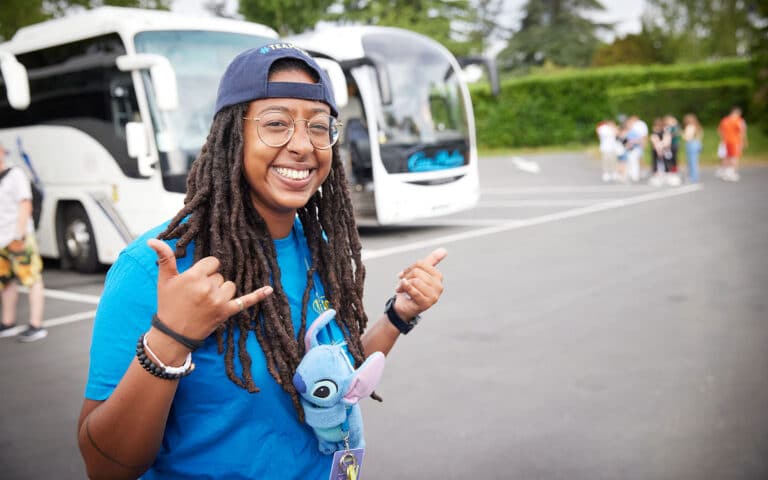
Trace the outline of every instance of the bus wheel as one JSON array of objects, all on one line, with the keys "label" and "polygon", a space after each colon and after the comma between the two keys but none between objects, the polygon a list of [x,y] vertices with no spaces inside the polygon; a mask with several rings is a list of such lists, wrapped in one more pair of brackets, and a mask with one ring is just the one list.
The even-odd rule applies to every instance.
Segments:
[{"label": "bus wheel", "polygon": [[75,270],[84,273],[93,273],[98,269],[99,265],[93,229],[86,213],[82,206],[77,204],[67,206],[63,226],[61,233],[63,250],[62,255],[64,263],[71,266]]}]

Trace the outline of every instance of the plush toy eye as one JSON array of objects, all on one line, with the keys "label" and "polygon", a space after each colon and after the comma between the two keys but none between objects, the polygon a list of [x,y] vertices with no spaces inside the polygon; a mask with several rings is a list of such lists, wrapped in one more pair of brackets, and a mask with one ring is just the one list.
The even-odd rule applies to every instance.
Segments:
[{"label": "plush toy eye", "polygon": [[330,380],[322,380],[317,382],[316,381],[312,394],[313,396],[319,398],[327,398],[332,395],[336,393],[338,390],[336,383]]}]

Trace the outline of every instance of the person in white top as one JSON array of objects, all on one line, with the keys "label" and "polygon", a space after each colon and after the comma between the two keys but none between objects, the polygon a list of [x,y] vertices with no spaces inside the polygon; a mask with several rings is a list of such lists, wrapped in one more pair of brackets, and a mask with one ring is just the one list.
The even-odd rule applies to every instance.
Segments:
[{"label": "person in white top", "polygon": [[617,174],[617,144],[618,128],[616,123],[612,119],[599,122],[596,128],[596,133],[599,139],[599,147],[601,155],[602,165],[602,182],[609,182],[615,179]]},{"label": "person in white top", "polygon": [[628,120],[632,140],[632,148],[628,151],[627,166],[627,173],[630,180],[636,183],[640,178],[640,166],[648,140],[648,134],[649,132],[647,124],[637,116],[633,115]]},{"label": "person in white top", "polygon": [[37,249],[32,218],[32,195],[29,181],[21,168],[8,166],[5,161],[6,151],[0,144],[0,285],[2,304],[2,322],[0,326],[0,338],[15,335],[20,332],[16,324],[16,310],[19,294],[17,282],[29,289],[29,327],[18,335],[18,339],[23,342],[32,342],[43,338],[48,335],[42,324],[44,297],[42,275],[42,261]]}]

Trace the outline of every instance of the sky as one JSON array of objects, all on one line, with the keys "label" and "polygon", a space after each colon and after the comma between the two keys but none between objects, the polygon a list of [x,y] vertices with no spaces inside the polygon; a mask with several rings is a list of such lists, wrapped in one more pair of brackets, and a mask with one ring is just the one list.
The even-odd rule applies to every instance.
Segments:
[{"label": "sky", "polygon": [[[638,33],[641,28],[640,20],[645,4],[645,0],[601,0],[606,9],[603,13],[591,15],[595,20],[608,23],[615,22],[617,35],[622,36],[631,33]],[[171,10],[180,13],[200,15],[206,15],[207,11],[203,7],[207,0],[173,0]],[[506,24],[515,27],[522,18],[522,8],[527,0],[505,0],[505,6],[504,20]],[[238,0],[227,0],[227,7],[225,11],[229,13],[236,13]],[[604,41],[610,41],[613,37],[605,37]]]}]

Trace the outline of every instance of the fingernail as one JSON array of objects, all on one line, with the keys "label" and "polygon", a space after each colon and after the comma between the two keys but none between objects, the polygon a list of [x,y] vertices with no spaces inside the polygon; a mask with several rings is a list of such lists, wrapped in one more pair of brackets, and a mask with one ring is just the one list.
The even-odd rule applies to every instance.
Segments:
[{"label": "fingernail", "polygon": [[273,292],[273,288],[270,286],[268,286],[264,288],[264,293],[268,295],[272,293]]}]

